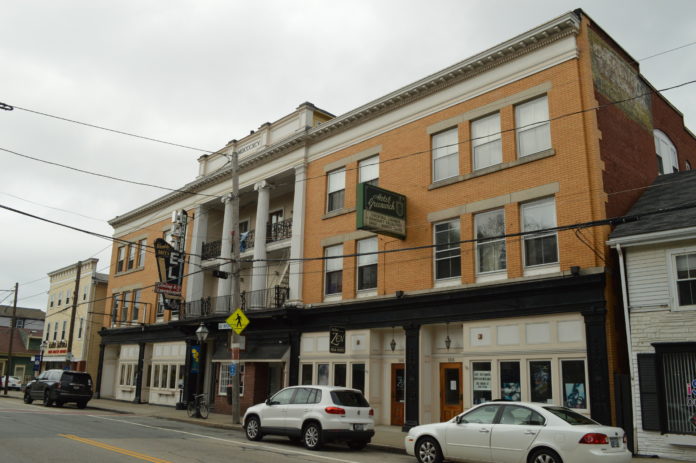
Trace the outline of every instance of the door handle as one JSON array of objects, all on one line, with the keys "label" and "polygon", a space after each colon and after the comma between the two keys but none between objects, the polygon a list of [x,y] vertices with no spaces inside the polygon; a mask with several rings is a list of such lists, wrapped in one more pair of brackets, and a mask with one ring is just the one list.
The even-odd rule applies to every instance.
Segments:
[{"label": "door handle", "polygon": [[479,431],[479,432],[488,433],[490,432],[490,430],[486,428],[481,428]]},{"label": "door handle", "polygon": [[537,432],[536,431],[528,430],[523,434],[528,435],[536,435]]}]

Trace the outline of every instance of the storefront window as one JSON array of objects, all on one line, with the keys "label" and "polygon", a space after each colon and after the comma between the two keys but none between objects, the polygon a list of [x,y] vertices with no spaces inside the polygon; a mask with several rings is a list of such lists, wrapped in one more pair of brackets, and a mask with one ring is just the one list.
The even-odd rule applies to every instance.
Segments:
[{"label": "storefront window", "polygon": [[364,393],[365,391],[365,364],[352,364],[352,388],[360,390]]},{"label": "storefront window", "polygon": [[583,360],[566,360],[561,362],[562,370],[562,383],[563,405],[569,408],[587,409],[587,402],[585,374],[585,365]]},{"label": "storefront window", "polygon": [[665,352],[662,356],[662,362],[666,408],[666,415],[667,433],[688,434],[696,434],[696,413],[696,352]]},{"label": "storefront window", "polygon": [[492,378],[491,373],[491,362],[473,362],[472,367],[473,376],[472,378],[473,404],[480,404],[492,400],[492,386],[491,382]]},{"label": "storefront window", "polygon": [[334,364],[334,386],[338,386],[345,387],[346,385],[346,364]]},{"label": "storefront window", "polygon": [[[230,374],[230,367],[231,363],[220,363],[220,376],[218,390],[218,395],[227,395],[227,387],[232,385],[232,380],[233,378]],[[242,364],[238,364],[239,380],[239,395],[243,397],[244,385],[244,378],[245,364],[241,363]]]},{"label": "storefront window", "polygon": [[531,402],[552,403],[552,390],[551,367],[551,362],[547,361],[529,361],[529,368],[530,392]]},{"label": "storefront window", "polygon": [[161,365],[156,365],[154,371],[154,376],[153,387],[158,388],[160,385],[160,379]]},{"label": "storefront window", "polygon": [[518,361],[505,361],[500,363],[500,386],[501,400],[518,401],[522,400],[521,399],[520,365]]},{"label": "storefront window", "polygon": [[317,379],[318,377],[317,384],[320,385],[329,385],[329,364],[317,364]]},{"label": "storefront window", "polygon": [[304,364],[302,365],[301,376],[301,384],[304,385],[311,385],[312,383],[312,373],[313,365],[311,364]]},{"label": "storefront window", "polygon": [[170,375],[169,388],[173,390],[176,386],[176,366],[172,365],[170,368]]}]

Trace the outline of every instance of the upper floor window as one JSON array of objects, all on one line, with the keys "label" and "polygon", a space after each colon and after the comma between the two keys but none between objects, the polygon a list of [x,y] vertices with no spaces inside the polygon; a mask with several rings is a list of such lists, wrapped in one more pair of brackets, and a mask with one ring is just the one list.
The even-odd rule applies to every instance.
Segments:
[{"label": "upper floor window", "polygon": [[50,330],[51,326],[50,322],[46,324],[46,332],[45,341],[48,341],[50,336]]},{"label": "upper floor window", "polygon": [[505,222],[503,209],[499,209],[478,214],[475,217],[475,230],[477,242],[476,246],[477,254],[477,273],[483,273],[500,271],[506,269],[506,251],[504,233],[505,235]]},{"label": "upper floor window", "polygon": [[58,326],[58,322],[56,322],[54,323],[54,327],[53,340],[55,341],[57,340]]},{"label": "upper floor window", "polygon": [[[525,266],[534,266],[554,263],[558,263],[557,234],[556,230],[524,235],[524,258]],[[522,205],[522,232],[532,232],[556,227],[555,199],[551,198],[547,198],[542,200],[526,203]]]},{"label": "upper floor window", "polygon": [[370,238],[357,241],[357,251],[358,255],[357,260],[357,290],[365,290],[377,288],[377,278],[378,254],[364,254],[369,253],[375,253],[378,249],[378,242],[377,237]]},{"label": "upper floor window", "polygon": [[124,271],[124,266],[125,254],[126,250],[125,246],[122,246],[118,248],[116,273],[119,273],[123,271]]},{"label": "upper floor window", "polygon": [[83,288],[83,301],[87,299],[88,289],[88,287],[86,286],[84,287]]},{"label": "upper floor window", "polygon": [[81,317],[79,322],[78,335],[78,339],[81,339],[82,337],[84,321],[84,319],[85,318]]},{"label": "upper floor window", "polygon": [[115,325],[117,319],[117,315],[119,304],[119,300],[120,296],[118,293],[114,293],[112,297],[112,325]]},{"label": "upper floor window", "polygon": [[667,135],[663,132],[659,130],[653,130],[657,160],[659,174],[665,174],[674,173],[679,171],[678,164],[677,152],[675,147]]},{"label": "upper floor window", "polygon": [[344,208],[345,186],[345,169],[341,169],[328,173],[327,178],[328,186],[327,212],[338,210]]},{"label": "upper floor window", "polygon": [[61,340],[64,340],[65,338],[67,322],[65,319],[62,323],[61,338]]},{"label": "upper floor window", "polygon": [[547,95],[515,106],[515,110],[518,156],[522,157],[546,150],[551,148],[550,125],[548,107],[548,100]]},{"label": "upper floor window", "polygon": [[129,292],[123,292],[122,294],[121,315],[121,322],[125,322],[127,320],[129,303]]},{"label": "upper floor window", "polygon": [[435,257],[435,279],[437,280],[461,277],[460,227],[459,219],[435,224],[434,229]]},{"label": "upper floor window", "polygon": [[676,271],[677,302],[680,307],[685,306],[696,306],[696,252],[674,255]]},{"label": "upper floor window", "polygon": [[325,249],[325,295],[341,294],[342,290],[342,276],[343,258],[338,256],[342,256],[343,250],[343,244],[327,247]]},{"label": "upper floor window", "polygon": [[68,290],[66,290],[66,304],[69,304],[70,302],[70,291]]},{"label": "upper floor window", "polygon": [[495,113],[483,118],[473,121],[471,125],[472,140],[473,162],[474,170],[482,169],[502,162],[502,149],[500,127],[500,113]]},{"label": "upper floor window", "polygon": [[363,160],[359,162],[359,183],[368,183],[374,186],[378,186],[379,176],[379,156],[374,156]]},{"label": "upper floor window", "polygon": [[59,307],[62,303],[62,296],[63,292],[61,290],[58,294],[58,303],[57,303]]},{"label": "upper floor window", "polygon": [[459,175],[458,154],[458,132],[456,127],[432,136],[432,159],[433,181],[438,181]]},{"label": "upper floor window", "polygon": [[127,268],[128,270],[133,269],[135,265],[135,261],[137,252],[137,248],[135,244],[134,243],[129,246],[128,251],[128,257]]},{"label": "upper floor window", "polygon": [[52,307],[54,306],[54,296],[52,293],[49,298],[49,306]]},{"label": "upper floor window", "polygon": [[132,295],[133,301],[131,315],[131,320],[135,322],[139,322],[139,309],[141,294],[142,290],[133,290]]},{"label": "upper floor window", "polygon": [[23,319],[16,319],[15,323],[15,327],[18,328],[23,328],[25,325],[25,320]]},{"label": "upper floor window", "polygon": [[145,263],[145,259],[147,247],[146,243],[147,241],[146,239],[142,239],[138,241],[138,267],[144,267]]}]

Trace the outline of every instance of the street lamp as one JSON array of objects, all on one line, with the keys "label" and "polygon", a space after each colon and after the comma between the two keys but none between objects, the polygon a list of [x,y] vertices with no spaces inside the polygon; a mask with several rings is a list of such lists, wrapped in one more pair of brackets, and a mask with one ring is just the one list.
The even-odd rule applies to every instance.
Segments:
[{"label": "street lamp", "polygon": [[200,325],[198,328],[195,332],[198,341],[202,343],[206,341],[209,333],[209,330],[208,330],[203,322],[202,321]]},{"label": "street lamp", "polygon": [[48,346],[48,340],[46,339],[41,342],[40,347],[40,353],[39,364],[38,373],[41,373],[41,368],[42,364],[44,361],[44,353]]}]

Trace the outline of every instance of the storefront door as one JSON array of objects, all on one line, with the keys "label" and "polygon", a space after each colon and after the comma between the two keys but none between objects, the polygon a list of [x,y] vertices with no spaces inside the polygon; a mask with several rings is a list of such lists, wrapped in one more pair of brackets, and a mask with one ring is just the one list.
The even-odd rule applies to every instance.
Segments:
[{"label": "storefront door", "polygon": [[405,383],[405,368],[403,363],[398,363],[396,364],[392,364],[391,385],[391,425],[400,426],[404,424]]},{"label": "storefront door", "polygon": [[462,373],[462,367],[461,363],[440,363],[440,400],[441,408],[440,421],[446,421],[450,419],[463,411]]}]

